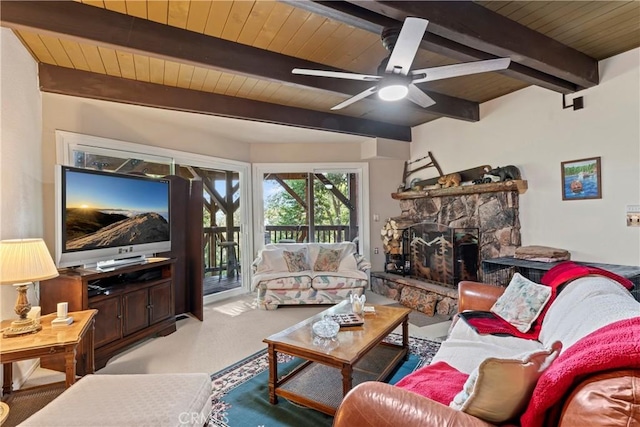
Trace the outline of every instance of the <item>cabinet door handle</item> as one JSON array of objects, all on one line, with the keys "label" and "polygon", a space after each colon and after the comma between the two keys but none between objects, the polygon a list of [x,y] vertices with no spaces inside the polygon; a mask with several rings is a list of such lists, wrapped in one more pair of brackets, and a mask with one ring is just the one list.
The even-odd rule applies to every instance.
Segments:
[{"label": "cabinet door handle", "polygon": [[119,313],[117,316],[118,319],[121,319],[122,317],[121,313],[120,315]]},{"label": "cabinet door handle", "polygon": [[154,307],[152,306],[154,305],[151,304],[147,305],[148,310],[149,309],[152,309]]}]

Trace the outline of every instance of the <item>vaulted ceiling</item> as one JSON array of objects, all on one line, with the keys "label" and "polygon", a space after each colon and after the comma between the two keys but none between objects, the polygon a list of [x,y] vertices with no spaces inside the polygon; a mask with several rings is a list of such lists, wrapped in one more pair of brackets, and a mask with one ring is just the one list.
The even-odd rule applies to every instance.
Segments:
[{"label": "vaulted ceiling", "polygon": [[[444,116],[472,122],[479,120],[479,104],[533,84],[566,95],[599,84],[597,61],[640,46],[640,2],[636,1],[359,1],[296,1],[125,0],[87,0],[79,1],[0,1],[1,26],[12,28],[39,64],[40,84],[43,91],[140,105],[410,141],[412,127]],[[384,102],[372,96],[335,112],[330,108],[372,85],[366,82],[291,74],[293,67],[375,74],[380,61],[388,55],[379,38],[383,28],[399,27],[408,15],[430,20],[412,68],[422,68],[509,56],[511,63],[509,69],[418,84],[437,104],[424,109],[408,101]]]}]

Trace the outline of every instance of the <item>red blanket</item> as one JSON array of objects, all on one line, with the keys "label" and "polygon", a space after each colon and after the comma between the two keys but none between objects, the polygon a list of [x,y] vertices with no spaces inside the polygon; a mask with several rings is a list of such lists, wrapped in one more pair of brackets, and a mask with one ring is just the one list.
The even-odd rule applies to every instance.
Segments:
[{"label": "red blanket", "polygon": [[551,296],[549,300],[538,317],[527,332],[522,332],[509,323],[495,314],[495,318],[478,318],[466,320],[479,334],[506,334],[526,339],[537,340],[541,331],[542,323],[547,311],[557,296],[559,287],[569,281],[575,279],[589,275],[599,275],[604,276],[616,281],[629,290],[633,289],[633,284],[630,280],[609,271],[594,267],[576,264],[575,262],[568,261],[559,264],[550,269],[541,279],[541,284],[551,287]]},{"label": "red blanket", "polygon": [[545,425],[545,419],[555,405],[560,403],[562,398],[572,386],[588,375],[613,369],[640,368],[640,316],[635,318],[619,321],[606,326],[591,333],[564,351],[543,374],[538,381],[527,409],[520,419],[522,427],[537,427]]},{"label": "red blanket", "polygon": [[444,362],[437,362],[437,363],[423,367],[401,379],[396,386],[426,397],[448,406],[457,393],[461,391],[468,376],[468,374],[463,373]]},{"label": "red blanket", "polygon": [[593,274],[607,277],[618,282],[628,290],[633,289],[633,283],[628,279],[606,270],[596,267],[576,264],[575,262],[568,261],[557,265],[550,269],[541,279],[542,284],[556,288],[570,280]]}]

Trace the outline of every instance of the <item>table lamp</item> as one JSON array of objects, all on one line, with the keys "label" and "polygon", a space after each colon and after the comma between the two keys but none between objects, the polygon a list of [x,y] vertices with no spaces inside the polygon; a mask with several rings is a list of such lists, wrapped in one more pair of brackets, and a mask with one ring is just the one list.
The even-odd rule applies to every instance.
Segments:
[{"label": "table lamp", "polygon": [[39,238],[33,239],[16,239],[0,241],[0,285],[11,284],[18,290],[18,296],[14,311],[20,318],[12,322],[10,327],[3,331],[3,337],[13,337],[36,332],[41,329],[40,323],[26,317],[31,309],[27,296],[27,288],[32,282],[49,279],[55,277],[59,274],[47,248],[43,240]]}]

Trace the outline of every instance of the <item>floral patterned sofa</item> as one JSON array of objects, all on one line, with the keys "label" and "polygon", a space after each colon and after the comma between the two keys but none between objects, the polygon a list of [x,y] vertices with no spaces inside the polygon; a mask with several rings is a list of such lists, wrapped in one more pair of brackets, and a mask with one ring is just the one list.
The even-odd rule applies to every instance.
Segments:
[{"label": "floral patterned sofa", "polygon": [[256,291],[258,306],[263,309],[275,309],[280,305],[321,304],[334,304],[348,298],[351,294],[362,295],[369,282],[368,271],[371,267],[370,263],[357,253],[355,244],[351,242],[333,243],[291,243],[267,244],[259,253],[253,264],[252,291]]}]

